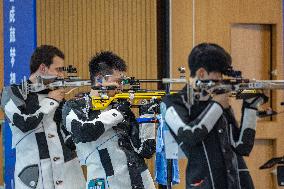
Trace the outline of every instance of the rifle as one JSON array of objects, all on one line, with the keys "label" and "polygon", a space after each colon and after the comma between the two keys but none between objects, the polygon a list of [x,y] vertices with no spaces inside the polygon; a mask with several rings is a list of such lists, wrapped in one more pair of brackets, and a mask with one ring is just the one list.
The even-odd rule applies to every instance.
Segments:
[{"label": "rifle", "polygon": [[127,92],[125,92],[117,94],[116,95],[112,97],[104,96],[96,97],[92,97],[92,109],[95,110],[102,110],[109,106],[111,103],[115,103],[120,101],[121,100],[128,100],[131,102],[131,106],[138,106],[148,103],[145,101],[149,101],[152,102],[161,100],[162,97],[166,95],[166,92],[162,91],[151,91],[143,92],[135,91],[137,92],[131,91]]},{"label": "rifle", "polygon": [[29,83],[25,77],[21,82],[21,86],[20,90],[25,100],[28,94],[32,92],[34,93],[49,89],[53,90],[59,88],[73,88],[68,93],[79,87],[87,86],[91,86],[92,89],[99,91],[100,95],[99,97],[92,97],[92,110],[103,110],[112,103],[118,102],[123,99],[130,101],[132,106],[137,106],[145,104],[147,100],[153,102],[156,100],[160,100],[166,93],[163,91],[159,91],[141,90],[140,84],[144,82],[158,82],[162,80],[139,80],[132,77],[123,78],[122,83],[125,88],[123,92],[119,93],[112,97],[108,97],[105,93],[109,90],[113,90],[116,88],[111,86],[106,87],[100,86],[93,86],[91,80],[81,79],[78,77],[59,78],[55,77],[48,77],[38,76],[35,83]]},{"label": "rifle", "polygon": [[[122,79],[123,91],[112,97],[107,97],[106,91],[115,89],[112,87],[92,86],[91,80],[81,79],[75,76],[66,78],[65,79],[52,77],[42,77],[38,76],[36,83],[28,83],[25,77],[21,83],[21,91],[25,99],[30,92],[37,92],[48,89],[65,88],[69,87],[74,88],[68,92],[70,92],[76,88],[84,86],[91,86],[91,89],[98,90],[101,95],[98,97],[92,97],[92,110],[103,110],[113,102],[114,103],[123,99],[131,102],[132,106],[138,106],[142,104],[146,101],[154,101],[152,100],[160,101],[162,97],[166,95],[166,92],[162,90],[143,90],[140,85],[141,83],[150,82],[161,82],[167,85],[178,83],[184,83],[187,87],[188,104],[192,105],[202,95],[211,95],[229,92],[231,97],[235,97],[238,99],[244,99],[253,97],[265,90],[269,90],[284,89],[284,80],[252,80],[243,78],[240,71],[236,71],[229,67],[224,74],[232,78],[228,79],[218,80],[197,80],[194,86],[190,81],[185,78],[185,68],[179,68],[180,74],[180,78],[164,78],[160,80],[158,79],[136,79],[133,77],[126,77]],[[63,69],[69,73],[77,73],[76,68],[70,66]],[[170,95],[177,92],[171,91]]]},{"label": "rifle", "polygon": [[[149,80],[149,82],[161,82],[165,84],[184,83],[187,87],[188,104],[192,106],[196,100],[197,102],[201,95],[212,95],[224,93],[230,93],[230,97],[234,97],[237,99],[246,99],[254,97],[262,94],[264,90],[284,90],[284,80],[252,80],[243,78],[240,71],[234,71],[231,66],[224,74],[232,78],[227,79],[217,80],[197,80],[193,90],[193,84],[190,84],[190,81],[183,76],[179,78],[164,78],[161,80]],[[164,91],[140,91],[140,82],[147,82],[147,80],[137,80],[133,77],[124,82],[134,86],[131,90],[117,94],[113,97],[108,97],[107,95],[102,97],[92,97],[92,105],[93,109],[97,110],[101,110],[105,108],[112,102],[116,102],[120,99],[126,99],[131,101],[134,106],[139,104],[139,100],[143,99],[147,100],[156,99],[160,100],[167,93]],[[173,90],[170,94],[176,93]]]},{"label": "rifle", "polygon": [[69,93],[75,89],[79,87],[86,86],[91,86],[91,81],[89,80],[81,79],[77,77],[60,78],[54,77],[47,77],[37,76],[36,81],[35,83],[30,83],[26,80],[26,76],[21,82],[21,88],[20,90],[24,98],[25,99],[26,99],[28,94],[32,92],[35,93],[48,89],[55,90],[53,89],[62,88],[67,88],[69,87],[74,88],[67,92]]},{"label": "rifle", "polygon": [[212,95],[217,94],[226,93],[230,93],[230,96],[235,97],[238,99],[245,99],[254,97],[258,95],[264,91],[262,90],[283,90],[284,88],[284,80],[252,80],[240,78],[236,78],[234,79],[212,80],[200,80],[196,81],[196,89],[197,93],[208,93]]},{"label": "rifle", "polygon": [[[189,98],[192,98],[191,104],[201,96],[199,95],[212,95],[226,93],[230,93],[230,97],[234,97],[237,99],[245,99],[255,97],[261,93],[265,90],[284,90],[284,80],[263,80],[247,79],[242,77],[242,72],[234,70],[231,66],[224,71],[224,75],[228,76],[228,79],[216,80],[197,80],[194,84],[190,84],[191,82],[183,78],[175,79],[170,79],[164,78],[162,83],[174,83],[178,82],[183,83],[189,86],[188,88]],[[194,88],[194,91],[191,89]]]},{"label": "rifle", "polygon": [[[79,77],[75,76],[69,76],[66,78],[58,78],[55,76],[37,76],[36,79],[35,83],[31,83],[27,81],[26,77],[23,78],[20,85],[19,86],[24,99],[26,99],[28,94],[32,92],[35,93],[48,89],[55,90],[53,89],[62,88],[66,88],[70,87],[73,88],[68,93],[79,87],[86,86],[91,86],[91,81],[86,79],[80,79]],[[62,71],[66,71],[68,75],[69,74],[72,74],[77,73],[77,69],[71,65],[67,66],[69,67],[61,67]]]},{"label": "rifle", "polygon": [[[98,97],[92,97],[92,109],[95,110],[102,110],[104,109],[112,103],[115,103],[120,101],[121,100],[127,100],[131,102],[131,107],[143,105],[148,102],[148,104],[150,100],[150,103],[154,101],[157,103],[167,94],[165,90],[153,90],[141,89],[141,83],[157,82],[155,83],[161,82],[165,84],[174,83],[182,83],[187,82],[183,75],[181,75],[181,77],[177,79],[163,78],[162,80],[156,79],[135,79],[135,77],[127,77],[122,80],[123,88],[124,88],[122,92],[115,95],[115,96],[111,97],[107,96],[106,91],[108,90],[101,89],[99,90],[100,96]],[[168,94],[172,94],[176,93],[176,91],[172,91]],[[184,70],[180,69],[182,74]]]}]

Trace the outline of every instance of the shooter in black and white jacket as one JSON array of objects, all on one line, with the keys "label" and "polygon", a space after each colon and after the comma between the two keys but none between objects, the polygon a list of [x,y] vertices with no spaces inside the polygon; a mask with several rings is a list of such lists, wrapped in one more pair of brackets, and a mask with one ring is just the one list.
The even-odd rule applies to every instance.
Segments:
[{"label": "shooter in black and white jacket", "polygon": [[[85,180],[78,160],[75,151],[75,146],[68,132],[62,129],[62,109],[64,94],[64,90],[60,89],[51,91],[49,90],[42,91],[39,93],[29,93],[25,99],[22,91],[22,87],[17,85],[12,85],[4,88],[2,94],[1,105],[9,122],[12,133],[12,138],[13,146],[16,150],[16,161],[14,177],[16,189],[82,189],[85,185]],[[49,45],[44,45],[36,48],[31,58],[30,67],[31,74],[29,83],[34,83],[37,76],[44,76],[49,75],[61,77],[63,76],[62,70],[64,58],[64,54],[57,48]]]},{"label": "shooter in black and white jacket", "polygon": [[[172,134],[188,159],[188,163],[186,173],[186,189],[193,189],[197,188],[208,189],[253,189],[254,187],[249,171],[244,161],[243,156],[248,156],[253,148],[255,136],[256,124],[256,112],[259,105],[264,102],[265,96],[261,95],[250,99],[243,100],[241,125],[239,127],[228,101],[228,93],[222,94],[217,94],[212,97],[205,93],[200,95],[200,98],[195,100],[194,106],[188,103],[187,87],[184,87],[179,93],[167,96],[163,100],[160,107],[165,110],[165,120]],[[223,48],[216,44],[208,43],[202,43],[193,48],[189,56],[189,64],[192,80],[221,80],[222,76],[231,65],[231,57]]]},{"label": "shooter in black and white jacket", "polygon": [[[81,98],[67,101],[63,109],[63,121],[66,128],[71,134],[76,146],[78,156],[82,164],[87,165],[87,181],[86,188],[96,188],[100,186],[101,188],[122,189],[120,188],[129,189],[135,188],[144,189],[154,189],[154,183],[149,171],[145,163],[144,158],[151,158],[155,150],[155,142],[154,135],[155,127],[153,123],[139,125],[136,121],[135,117],[130,108],[128,102],[124,102],[115,105],[111,105],[104,110],[92,110],[91,105],[91,96],[99,96],[98,91],[93,90]],[[105,77],[105,84],[120,87],[123,74],[126,70],[126,66],[123,60],[119,57],[111,52],[100,52],[90,61],[89,68],[92,82],[94,83],[98,77]],[[108,96],[112,96],[117,92],[114,90],[108,91]]]}]

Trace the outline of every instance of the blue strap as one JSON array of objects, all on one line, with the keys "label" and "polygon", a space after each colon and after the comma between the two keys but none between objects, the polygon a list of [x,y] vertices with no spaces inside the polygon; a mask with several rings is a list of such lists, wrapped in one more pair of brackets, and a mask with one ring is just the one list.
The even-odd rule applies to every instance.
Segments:
[{"label": "blue strap", "polygon": [[142,123],[155,123],[159,121],[154,117],[150,117],[152,118],[136,118],[136,119],[139,124]]},{"label": "blue strap", "polygon": [[[157,134],[156,143],[156,153],[155,172],[155,181],[160,184],[163,185],[167,185],[167,162],[163,137],[163,133],[167,128],[168,127],[162,115],[163,115],[162,108],[161,110],[161,114],[157,116],[159,123]],[[171,162],[173,162],[173,175],[172,182],[173,184],[177,184],[180,182],[179,173],[178,161],[179,160],[175,159]]]}]

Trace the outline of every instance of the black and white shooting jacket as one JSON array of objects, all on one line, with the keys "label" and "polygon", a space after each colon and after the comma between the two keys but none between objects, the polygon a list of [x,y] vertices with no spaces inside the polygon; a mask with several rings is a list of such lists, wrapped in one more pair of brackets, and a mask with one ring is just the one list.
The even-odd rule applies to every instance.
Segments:
[{"label": "black and white shooting jacket", "polygon": [[186,175],[186,189],[200,188],[205,189],[250,189],[254,188],[251,178],[245,163],[243,157],[249,155],[253,147],[254,143],[256,123],[256,110],[243,106],[241,124],[239,128],[237,122],[231,109],[223,109],[217,102],[211,101],[196,101],[194,105],[190,106],[187,102],[186,87],[180,93],[167,96],[162,101],[161,108],[166,108],[165,120],[169,127],[172,134],[188,159]]},{"label": "black and white shooting jacket", "polygon": [[73,145],[69,133],[61,127],[62,120],[60,104],[55,100],[47,97],[47,93],[48,91],[42,94],[36,93],[32,93],[28,94],[25,100],[18,85],[12,85],[3,89],[1,101],[1,105],[9,122],[12,133],[12,142],[13,146],[16,150],[16,161],[14,177],[15,179],[15,189],[82,189],[85,185],[85,180],[78,160],[76,156],[74,142]]},{"label": "black and white shooting jacket", "polygon": [[86,94],[84,97],[68,101],[64,106],[63,111],[63,121],[66,128],[71,134],[76,146],[78,156],[82,164],[87,165],[87,181],[86,188],[100,188],[98,187],[110,189],[130,189],[134,188],[145,189],[154,189],[155,187],[149,171],[145,163],[144,158],[151,158],[155,151],[155,125],[151,123],[127,125],[126,130],[121,130],[117,128],[118,124],[124,121],[124,117],[118,110],[114,109],[110,106],[103,111],[90,109],[90,96]]}]

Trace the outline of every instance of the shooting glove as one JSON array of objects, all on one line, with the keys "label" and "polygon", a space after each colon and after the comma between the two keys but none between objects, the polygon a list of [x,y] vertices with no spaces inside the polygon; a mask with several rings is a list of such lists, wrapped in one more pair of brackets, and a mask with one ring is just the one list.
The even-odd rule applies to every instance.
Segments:
[{"label": "shooting glove", "polygon": [[115,108],[120,112],[121,112],[124,117],[124,120],[115,127],[114,128],[115,130],[119,130],[122,131],[128,135],[130,135],[131,131],[132,125],[137,123],[134,113],[131,111],[130,107],[130,103],[127,101],[123,101],[115,105]]},{"label": "shooting glove", "polygon": [[247,99],[246,98],[243,102],[243,106],[246,108],[256,109],[257,110],[259,106],[267,102],[268,101],[268,97],[262,93],[259,94],[255,97]]},{"label": "shooting glove", "polygon": [[123,120],[123,121],[119,123],[114,127],[112,128],[117,131],[121,131],[125,133],[127,135],[129,135],[131,131],[131,126],[129,122],[125,120]]},{"label": "shooting glove", "polygon": [[123,101],[121,102],[116,105],[115,106],[116,109],[120,112],[121,112],[124,117],[125,120],[129,122],[134,119],[135,119],[135,116],[133,112],[131,111],[130,104],[128,101]]}]

